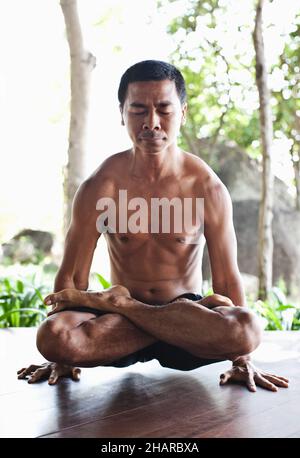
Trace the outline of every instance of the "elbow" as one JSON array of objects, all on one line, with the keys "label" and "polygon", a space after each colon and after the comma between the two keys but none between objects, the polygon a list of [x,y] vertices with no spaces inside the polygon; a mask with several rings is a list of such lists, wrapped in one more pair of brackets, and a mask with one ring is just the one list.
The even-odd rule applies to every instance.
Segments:
[{"label": "elbow", "polygon": [[243,307],[237,307],[235,312],[235,318],[233,321],[233,328],[232,332],[234,337],[234,341],[235,349],[239,354],[239,356],[246,355],[251,353],[259,346],[262,341],[263,334],[263,330],[260,322],[257,316],[251,311],[247,308]]},{"label": "elbow", "polygon": [[58,273],[55,279],[54,285],[55,291],[59,291],[63,289],[72,288],[74,288],[80,290],[87,290],[88,288],[88,279],[79,274],[71,274],[63,272],[58,272]]}]

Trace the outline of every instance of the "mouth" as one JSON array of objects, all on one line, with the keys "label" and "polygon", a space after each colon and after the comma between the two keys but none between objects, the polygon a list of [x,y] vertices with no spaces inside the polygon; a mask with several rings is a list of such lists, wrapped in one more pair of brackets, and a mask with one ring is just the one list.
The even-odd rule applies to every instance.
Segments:
[{"label": "mouth", "polygon": [[158,136],[141,136],[140,139],[147,142],[158,142],[166,140],[166,137]]}]

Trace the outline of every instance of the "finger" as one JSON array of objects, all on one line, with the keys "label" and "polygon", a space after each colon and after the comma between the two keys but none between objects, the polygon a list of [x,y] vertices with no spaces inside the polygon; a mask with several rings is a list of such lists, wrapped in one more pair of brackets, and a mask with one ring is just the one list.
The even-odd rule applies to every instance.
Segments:
[{"label": "finger", "polygon": [[23,372],[19,374],[18,379],[22,379],[26,377],[26,376],[31,374],[33,372],[39,368],[40,367],[35,365],[31,365],[27,368],[25,368]]},{"label": "finger", "polygon": [[59,378],[59,375],[56,369],[52,369],[51,373],[48,380],[48,384],[51,385],[55,385],[57,382]]},{"label": "finger", "polygon": [[37,381],[47,377],[49,373],[49,368],[47,367],[45,368],[40,368],[35,371],[30,378],[29,377],[28,383],[33,383],[37,382]]},{"label": "finger", "polygon": [[74,381],[78,381],[80,380],[81,370],[80,368],[73,368],[72,371],[72,378]]},{"label": "finger", "polygon": [[268,380],[263,377],[259,375],[256,375],[255,380],[258,385],[263,387],[269,390],[274,391],[278,391],[277,387],[272,383],[268,381]]},{"label": "finger", "polygon": [[19,379],[23,379],[27,377],[26,376],[29,374],[26,374],[26,369],[24,369],[24,371],[19,374],[18,374],[17,378]]},{"label": "finger", "polygon": [[18,369],[17,374],[19,374],[27,369],[25,368],[23,368],[19,370]]},{"label": "finger", "polygon": [[248,374],[248,378],[246,382],[247,388],[250,390],[248,391],[255,392],[256,390],[256,385],[254,379],[253,373],[251,372],[249,373]]},{"label": "finger", "polygon": [[286,382],[289,383],[289,379],[286,378],[281,376],[278,376],[274,374],[267,374],[270,375]]},{"label": "finger", "polygon": [[288,382],[282,380],[275,376],[272,376],[268,374],[269,375],[264,376],[265,378],[274,384],[281,387],[288,387]]},{"label": "finger", "polygon": [[225,385],[223,384],[227,383],[231,376],[231,371],[228,371],[220,375],[220,385]]},{"label": "finger", "polygon": [[277,379],[282,380],[288,383],[289,383],[289,379],[285,378],[286,377],[279,376],[275,374],[271,374],[267,372],[262,372],[261,370],[260,374],[264,377],[266,378],[267,377],[275,377]]}]

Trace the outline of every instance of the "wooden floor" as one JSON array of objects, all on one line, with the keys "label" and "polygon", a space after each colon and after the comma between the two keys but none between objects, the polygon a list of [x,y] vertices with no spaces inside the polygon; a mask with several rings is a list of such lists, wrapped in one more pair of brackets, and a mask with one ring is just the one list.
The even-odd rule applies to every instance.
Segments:
[{"label": "wooden floor", "polygon": [[27,365],[44,361],[35,348],[36,328],[0,329],[0,361],[1,367],[0,390],[0,437],[37,437],[150,438],[200,438],[223,437],[245,438],[252,437],[300,437],[300,332],[266,332],[263,343],[253,354],[253,360],[259,368],[290,378],[290,387],[274,393],[258,387],[257,393],[250,393],[245,387],[235,384],[219,387],[219,375],[232,364],[228,361],[185,372],[162,368],[156,360],[145,363],[138,363],[127,368],[100,367],[91,369],[83,369],[80,383],[63,378],[57,386],[49,386],[46,382],[30,385],[24,380],[17,380],[16,370]]}]

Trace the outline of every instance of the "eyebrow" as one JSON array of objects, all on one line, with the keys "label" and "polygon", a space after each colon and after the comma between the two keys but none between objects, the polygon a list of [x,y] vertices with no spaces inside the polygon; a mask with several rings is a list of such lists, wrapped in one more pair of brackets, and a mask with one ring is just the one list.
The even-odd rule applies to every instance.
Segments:
[{"label": "eyebrow", "polygon": [[[146,105],[143,104],[138,102],[132,102],[130,105],[130,107],[141,108],[146,108]],[[173,103],[169,101],[163,101],[158,103],[158,106],[162,107],[166,107],[172,105],[173,105]]]}]

